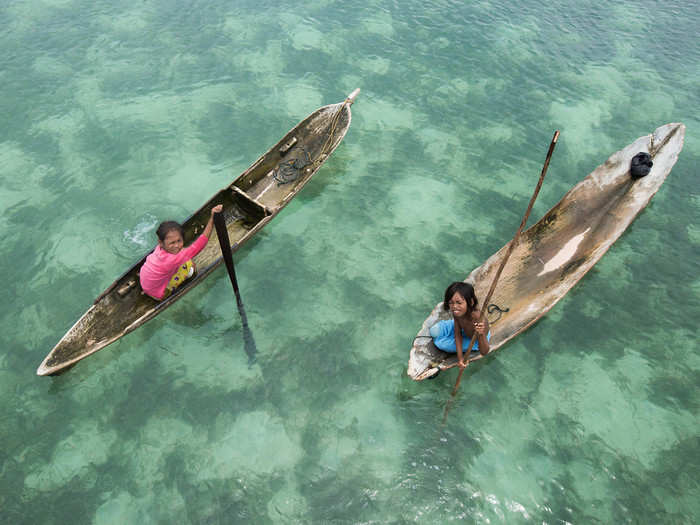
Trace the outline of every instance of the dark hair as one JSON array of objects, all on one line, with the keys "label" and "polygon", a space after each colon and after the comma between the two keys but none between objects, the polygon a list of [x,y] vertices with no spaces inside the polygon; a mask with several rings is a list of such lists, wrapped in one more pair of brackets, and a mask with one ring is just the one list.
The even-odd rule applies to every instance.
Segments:
[{"label": "dark hair", "polygon": [[476,307],[478,303],[473,286],[471,284],[464,282],[454,282],[448,286],[445,292],[443,306],[444,310],[449,311],[449,302],[455,293],[459,293],[465,300],[467,304],[467,312],[473,311]]},{"label": "dark hair", "polygon": [[172,230],[178,231],[184,240],[184,231],[181,225],[174,221],[165,221],[160,224],[156,231],[157,236],[161,242],[165,240],[166,235]]}]

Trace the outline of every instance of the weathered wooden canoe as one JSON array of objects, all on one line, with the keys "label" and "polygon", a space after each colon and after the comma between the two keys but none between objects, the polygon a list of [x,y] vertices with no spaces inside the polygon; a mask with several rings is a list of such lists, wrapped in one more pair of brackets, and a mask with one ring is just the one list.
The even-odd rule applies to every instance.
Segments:
[{"label": "weathered wooden canoe", "polygon": [[[538,222],[523,233],[504,269],[490,302],[508,310],[491,323],[491,353],[544,316],[596,263],[620,236],[657,191],[673,167],[683,146],[685,125],[674,123],[662,126],[613,155],[573,188]],[[429,334],[429,328],[440,319],[450,319],[451,315],[444,311],[440,301],[425,321],[411,348],[407,373],[413,380],[424,380],[458,364],[456,356],[437,350]],[[473,284],[478,298],[485,298],[495,274],[508,248],[508,243],[482,265],[471,272],[465,281]],[[648,152],[654,161],[651,173],[635,181],[630,175],[631,158],[639,152]],[[482,355],[473,351],[469,361],[480,359]]]},{"label": "weathered wooden canoe", "polygon": [[[341,142],[351,124],[351,106],[359,92],[357,88],[344,102],[321,107],[303,120],[229,185],[218,192],[184,223],[185,243],[190,244],[203,229],[213,206],[223,203],[228,234],[234,252],[269,222],[304,186]],[[143,293],[139,284],[138,274],[146,255],[107,288],[50,352],[38,368],[37,375],[54,374],[112,343],[156,316],[200,283],[223,261],[216,239],[211,239],[206,248],[193,259],[199,271],[195,277],[181,286],[168,299],[158,302]]]}]

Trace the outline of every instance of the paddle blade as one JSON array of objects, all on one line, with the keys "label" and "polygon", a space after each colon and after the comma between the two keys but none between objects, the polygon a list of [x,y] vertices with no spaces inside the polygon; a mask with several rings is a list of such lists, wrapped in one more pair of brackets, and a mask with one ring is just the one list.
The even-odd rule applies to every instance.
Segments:
[{"label": "paddle blade", "polygon": [[237,297],[238,297],[239,291],[232,256],[232,251],[224,217],[222,213],[215,213],[213,217],[214,219],[214,223],[223,258],[233,287]]},{"label": "paddle blade", "polygon": [[249,327],[245,310],[241,297],[235,272],[232,255],[232,251],[224,217],[222,213],[214,213],[214,223],[222,254],[234,291],[236,297],[236,301],[242,324],[244,343],[244,349],[248,357],[249,365],[252,365],[256,360],[257,349],[252,332]]}]

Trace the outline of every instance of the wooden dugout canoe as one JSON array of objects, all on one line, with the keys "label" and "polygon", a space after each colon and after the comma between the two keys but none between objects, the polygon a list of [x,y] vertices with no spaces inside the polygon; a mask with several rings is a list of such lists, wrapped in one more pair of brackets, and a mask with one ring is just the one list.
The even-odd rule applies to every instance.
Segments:
[{"label": "wooden dugout canoe", "polygon": [[[343,139],[351,123],[351,106],[359,92],[357,88],[343,102],[321,107],[303,120],[229,185],[219,191],[183,224],[185,243],[189,244],[200,234],[209,218],[210,208],[221,203],[233,253],[276,216],[283,207],[296,195],[318,170]],[[94,303],[70,329],[46,357],[37,370],[38,375],[54,374],[112,343],[150,320],[182,297],[211,273],[223,261],[217,239],[211,239],[206,247],[193,259],[198,269],[196,276],[175,290],[171,296],[159,302],[144,294],[140,289],[138,274],[147,254],[99,295]]]},{"label": "wooden dugout canoe", "polygon": [[[659,189],[674,165],[683,146],[685,126],[677,122],[658,127],[653,134],[642,137],[612,156],[573,188],[538,222],[523,233],[504,269],[490,302],[508,310],[491,323],[490,353],[495,351],[541,318],[589,271],[626,229]],[[429,328],[439,320],[452,318],[450,313],[444,311],[440,301],[423,324],[410,351],[407,373],[414,381],[434,377],[440,371],[456,366],[456,355],[437,350],[429,334]],[[473,285],[478,299],[486,296],[495,274],[508,248],[508,243],[464,279]],[[631,158],[639,152],[650,153],[654,166],[646,177],[635,180],[630,177]],[[481,359],[481,354],[472,351],[469,361]]]}]

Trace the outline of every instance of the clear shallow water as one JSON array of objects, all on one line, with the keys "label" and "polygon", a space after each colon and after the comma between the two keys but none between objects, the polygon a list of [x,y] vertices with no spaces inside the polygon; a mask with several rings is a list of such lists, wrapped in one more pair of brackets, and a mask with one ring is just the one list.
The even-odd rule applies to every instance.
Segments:
[{"label": "clear shallow water", "polygon": [[[96,2],[31,0],[0,7],[0,115],[0,190],[3,273],[0,369],[0,521],[10,523],[426,522],[694,522],[700,513],[698,415],[700,251],[697,118],[700,53],[695,35],[700,16],[693,1],[657,9],[655,1],[605,7],[587,2],[462,5],[454,2],[348,3]],[[440,423],[454,374],[416,385],[404,376],[412,338],[450,280],[460,279],[511,238],[528,201],[554,128],[563,133],[532,217],[539,217],[573,185],[613,152],[671,120],[688,125],[684,150],[668,180],[646,210],[589,275],[542,321],[492,357],[469,368],[446,425]],[[222,269],[157,319],[56,379],[33,375],[41,359],[101,290],[151,246],[157,221],[183,218],[243,170],[299,120],[321,105],[341,101],[354,87],[362,87],[346,139],[310,184],[256,239],[236,254],[237,272],[259,351],[258,364],[248,368],[230,284]]]}]

